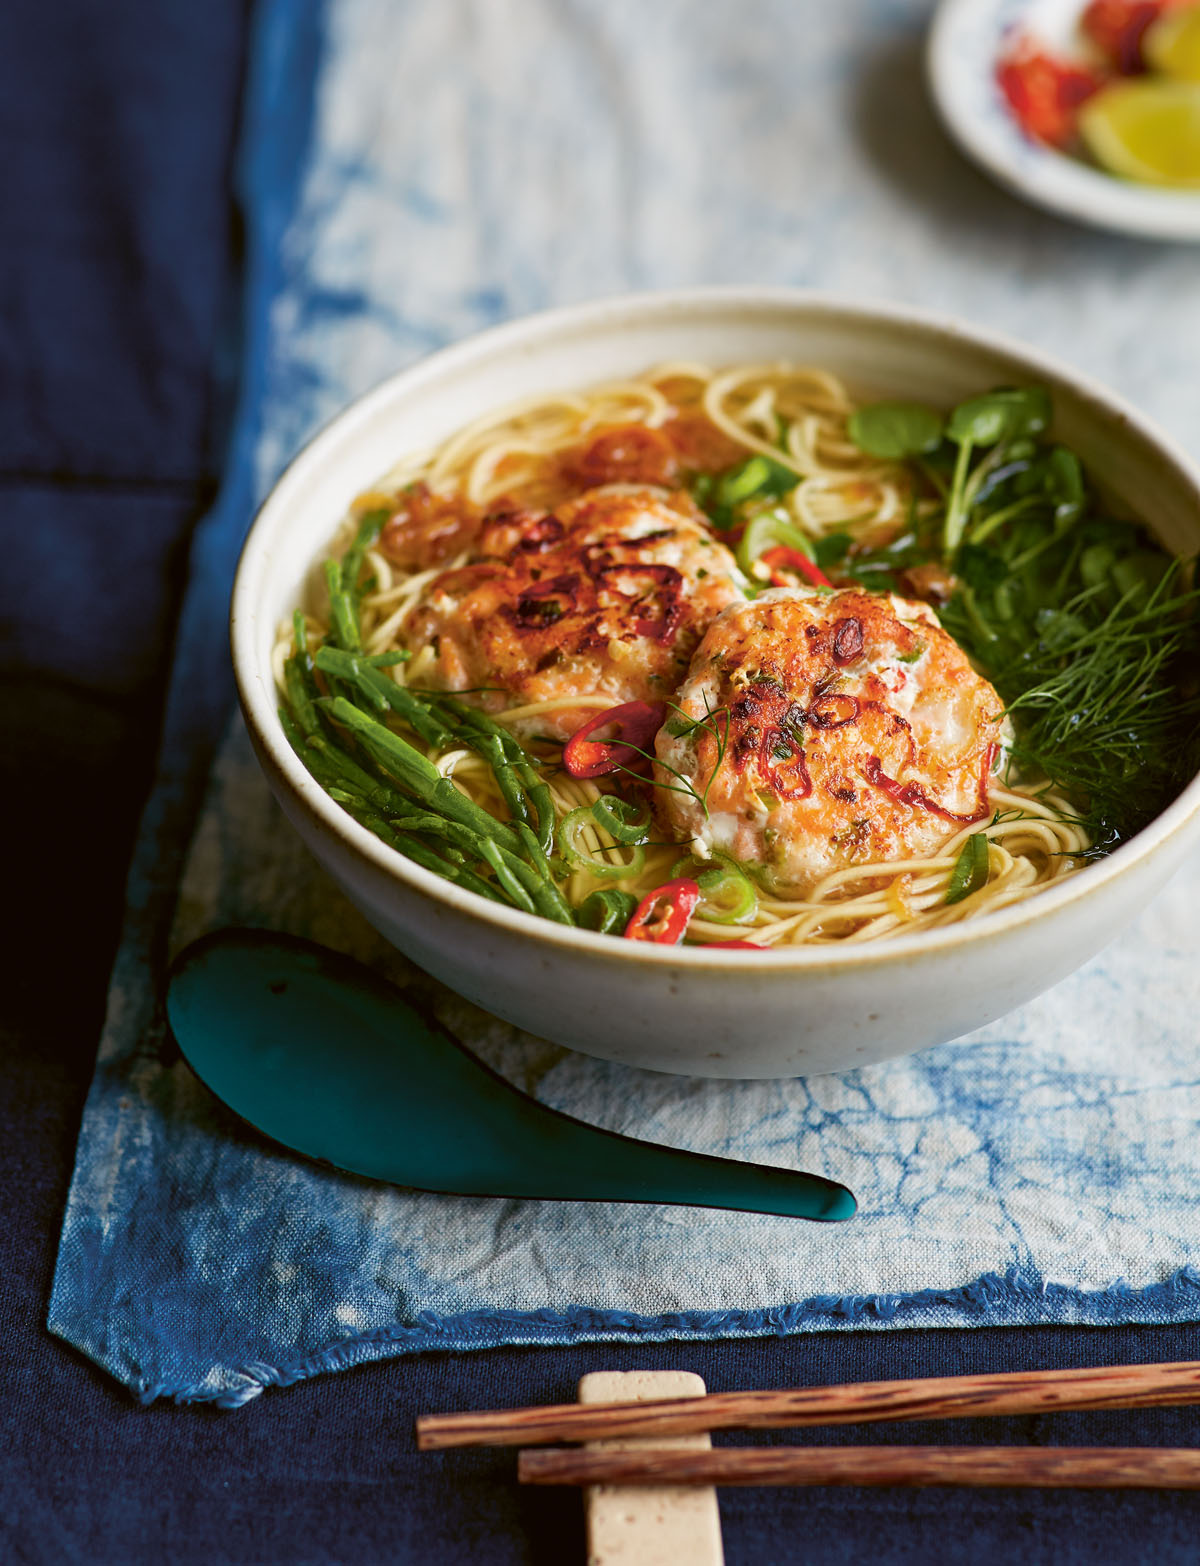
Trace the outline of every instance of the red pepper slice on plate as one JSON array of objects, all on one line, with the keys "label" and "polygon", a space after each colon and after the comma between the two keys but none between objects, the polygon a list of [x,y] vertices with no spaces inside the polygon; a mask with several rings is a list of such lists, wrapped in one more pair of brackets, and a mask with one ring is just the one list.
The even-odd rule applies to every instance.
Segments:
[{"label": "red pepper slice on plate", "polygon": [[[590,778],[608,774],[623,766],[630,767],[643,760],[666,716],[665,703],[649,703],[638,700],[618,705],[596,714],[571,736],[563,750],[563,761],[566,771],[574,778]],[[609,740],[593,740],[591,734],[614,725],[617,734]]]},{"label": "red pepper slice on plate", "polygon": [[625,929],[624,935],[627,939],[666,944],[679,944],[702,894],[696,881],[686,878],[667,882],[650,893],[642,900]]},{"label": "red pepper slice on plate", "polygon": [[832,589],[834,585],[813,560],[799,550],[785,546],[777,546],[764,552],[760,558],[762,562],[770,570],[770,579],[773,585],[785,587],[795,585],[782,573],[786,570],[798,573],[814,585]]},{"label": "red pepper slice on plate", "polygon": [[1078,111],[1083,102],[1103,85],[1103,77],[1097,72],[1054,57],[1038,48],[1026,38],[1021,38],[1008,56],[999,62],[996,73],[997,82],[1021,128],[1031,137],[1052,146],[1066,147],[1075,137]]},{"label": "red pepper slice on plate", "polygon": [[1105,54],[1119,73],[1125,75],[1138,74],[1147,67],[1141,53],[1143,38],[1149,28],[1168,7],[1166,0],[1093,0],[1085,9],[1080,20],[1080,28]]}]

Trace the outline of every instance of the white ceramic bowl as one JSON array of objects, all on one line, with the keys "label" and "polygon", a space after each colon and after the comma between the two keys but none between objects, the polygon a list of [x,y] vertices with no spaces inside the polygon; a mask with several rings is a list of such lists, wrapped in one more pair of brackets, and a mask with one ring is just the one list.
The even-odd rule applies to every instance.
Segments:
[{"label": "white ceramic bowl", "polygon": [[378,930],[419,964],[474,1002],[532,1032],[600,1057],[664,1071],[709,1076],[770,1078],[849,1069],[953,1038],[1023,1003],[1087,960],[1149,900],[1200,833],[1200,782],[1194,782],[1151,826],[1108,858],[1028,901],[973,922],[860,947],[786,949],[755,954],[631,943],[561,926],[479,899],[409,862],[361,827],[328,798],[293,754],[279,725],[269,658],[276,628],[298,601],[304,576],[324,550],[352,499],[405,452],[446,436],[489,409],[530,393],[577,387],[681,357],[715,364],[780,358],[819,365],[842,375],[859,394],[906,396],[946,406],[996,383],[1040,382],[1055,398],[1056,432],[1136,514],[1152,519],[1165,545],[1185,553],[1200,546],[1200,476],[1185,457],[1125,404],[1056,363],[1005,340],[899,306],[868,305],[789,290],[713,289],[611,300],[558,310],[489,331],[404,371],[362,398],[319,434],[283,474],[252,526],[238,570],[231,613],[234,666],[249,732],[278,802],[319,861]]},{"label": "white ceramic bowl", "polygon": [[1007,36],[1013,29],[1032,32],[1055,53],[1071,59],[1080,55],[1079,20],[1087,0],[941,0],[929,33],[926,70],[934,102],[948,130],[969,157],[1020,197],[1082,223],[1148,238],[1200,242],[1200,193],[1126,181],[1036,142],[1024,134],[1000,92],[994,73]]}]

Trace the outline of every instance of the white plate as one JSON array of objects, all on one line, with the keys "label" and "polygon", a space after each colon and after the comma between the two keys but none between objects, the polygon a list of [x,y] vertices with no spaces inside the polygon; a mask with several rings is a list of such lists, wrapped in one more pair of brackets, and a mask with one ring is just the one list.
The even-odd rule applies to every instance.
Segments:
[{"label": "white plate", "polygon": [[998,181],[1026,199],[1077,221],[1150,238],[1200,242],[1200,194],[1129,183],[1032,141],[1021,130],[996,84],[995,68],[1010,29],[1028,29],[1056,53],[1080,54],[1077,25],[1086,0],[941,0],[928,39],[927,66],[933,100],[947,128],[966,153]]}]

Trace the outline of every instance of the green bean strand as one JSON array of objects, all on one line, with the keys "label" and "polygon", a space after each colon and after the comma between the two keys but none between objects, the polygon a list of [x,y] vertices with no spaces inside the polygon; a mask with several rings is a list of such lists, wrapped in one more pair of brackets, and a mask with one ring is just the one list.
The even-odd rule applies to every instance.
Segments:
[{"label": "green bean strand", "polygon": [[440,705],[460,721],[462,726],[477,733],[493,736],[504,758],[528,793],[529,804],[536,819],[537,838],[543,853],[548,855],[553,849],[555,830],[555,813],[549,787],[541,778],[536,766],[524,748],[509,731],[482,712],[450,697],[444,697]]},{"label": "green bean strand", "polygon": [[325,564],[325,577],[330,606],[333,637],[342,649],[352,652],[360,650],[361,642],[357,619],[352,602],[344,587],[341,565],[335,560],[328,560]]},{"label": "green bean strand", "polygon": [[515,852],[519,845],[512,830],[464,795],[439,773],[431,761],[401,737],[345,699],[337,698],[330,704],[333,717],[376,751],[383,762],[418,799],[436,811]]},{"label": "green bean strand", "polygon": [[323,673],[343,680],[360,690],[379,712],[390,708],[403,718],[426,743],[437,749],[448,749],[454,747],[456,736],[429,708],[420,698],[369,664],[365,659],[343,649],[326,646],[317,651],[316,665]]}]

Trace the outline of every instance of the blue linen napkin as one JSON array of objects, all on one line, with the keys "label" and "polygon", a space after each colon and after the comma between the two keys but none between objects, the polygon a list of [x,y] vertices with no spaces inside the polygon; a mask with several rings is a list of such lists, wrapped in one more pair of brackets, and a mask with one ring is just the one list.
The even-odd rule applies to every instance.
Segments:
[{"label": "blue linen napkin", "polygon": [[[403,1351],[502,1343],[740,1336],[840,1327],[1200,1320],[1200,1177],[1195,864],[1116,947],[1032,1006],[959,1043],[845,1077],[753,1084],[695,1082],[605,1065],[528,1038],[449,994],[388,949],[313,866],[269,800],[238,723],[229,728],[223,618],[234,559],[253,503],[298,444],[350,397],[419,354],[509,314],[625,287],[745,280],[809,284],[934,304],[1036,340],[1113,383],[1181,433],[1200,427],[1200,387],[1189,357],[1200,323],[1188,253],[1085,234],[1019,207],[963,166],[932,124],[916,71],[922,4],[859,0],[836,9],[760,0],[736,8],[671,0],[515,0],[479,8],[460,0],[264,0],[258,19],[243,137],[242,188],[250,241],[244,392],[227,487],[196,539],[159,776],[130,879],[129,913],[64,1227],[49,1325],[148,1400],[161,1396],[238,1406],[268,1386]],[[422,992],[455,1031],[520,1086],[582,1118],[663,1142],[823,1171],[857,1191],[861,1216],[837,1229],[707,1211],[439,1198],[340,1177],[265,1146],[211,1099],[165,1040],[157,996],[172,919],[174,943],[228,922],[290,929],[355,954]],[[1173,299],[1171,328],[1156,329],[1161,298]]]}]

